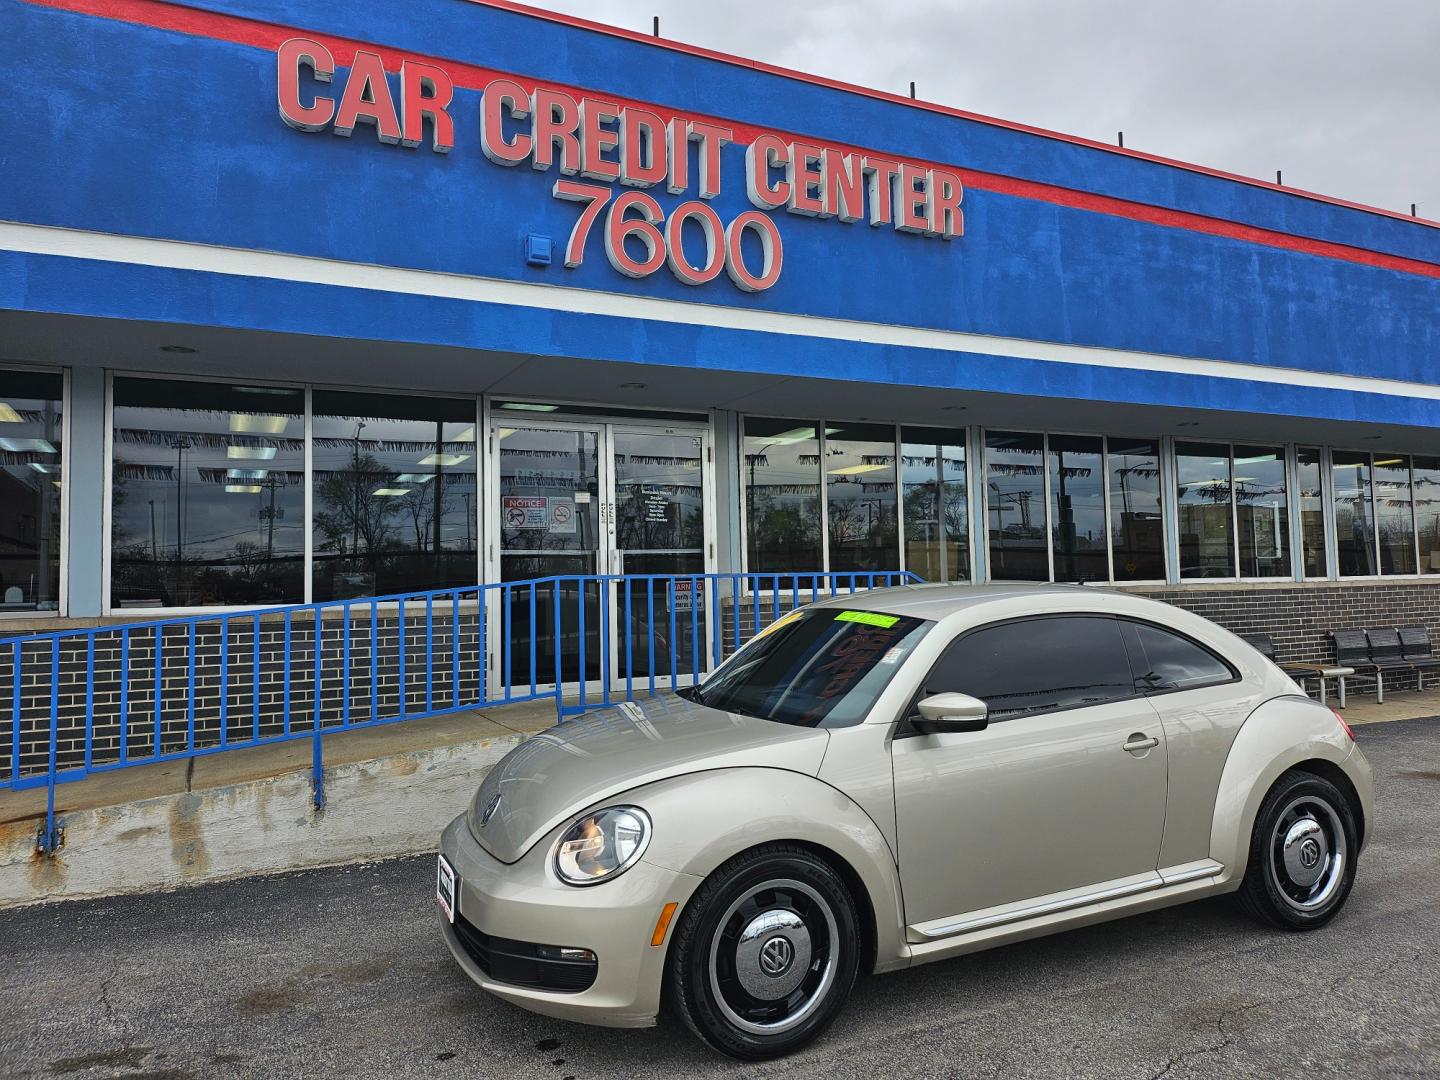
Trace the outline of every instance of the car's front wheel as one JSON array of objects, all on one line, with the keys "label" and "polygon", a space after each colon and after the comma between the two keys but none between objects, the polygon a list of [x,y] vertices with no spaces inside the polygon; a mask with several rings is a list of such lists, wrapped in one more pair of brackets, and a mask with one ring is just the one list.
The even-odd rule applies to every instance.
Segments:
[{"label": "car's front wheel", "polygon": [[1310,773],[1295,771],[1284,774],[1262,801],[1252,835],[1247,871],[1238,898],[1242,907],[1259,919],[1287,930],[1309,930],[1325,924],[1340,910],[1349,894],[1355,877],[1358,837],[1353,812],[1347,799],[1330,781]]},{"label": "car's front wheel", "polygon": [[862,948],[856,905],[843,879],[824,861],[805,849],[776,843],[738,855],[713,873],[695,894],[676,929],[669,960],[668,979],[670,1004],[688,1026],[713,1048],[742,1059],[756,1060],[788,1054],[815,1039],[835,1018],[849,994],[857,974]]}]

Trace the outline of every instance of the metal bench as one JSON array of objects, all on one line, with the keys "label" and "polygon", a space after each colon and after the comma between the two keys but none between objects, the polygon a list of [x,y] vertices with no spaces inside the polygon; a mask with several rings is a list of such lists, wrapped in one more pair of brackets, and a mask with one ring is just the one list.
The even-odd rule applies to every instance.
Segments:
[{"label": "metal bench", "polygon": [[1377,704],[1383,703],[1385,678],[1387,674],[1411,673],[1415,670],[1403,659],[1397,637],[1392,651],[1383,631],[1375,631],[1380,642],[1378,654],[1368,631],[1360,629],[1330,631],[1335,644],[1337,663],[1354,668],[1356,677],[1372,679],[1375,683]]},{"label": "metal bench", "polygon": [[[1346,678],[1354,673],[1354,669],[1343,665],[1318,662],[1292,662],[1280,663],[1277,659],[1273,641],[1267,633],[1241,635],[1245,640],[1297,681],[1307,693],[1306,682],[1312,679],[1317,683],[1320,703],[1328,705],[1326,679],[1334,679],[1336,683],[1338,703],[1339,708],[1345,708],[1347,704]],[[1436,664],[1440,667],[1440,657]]]},{"label": "metal bench", "polygon": [[1434,655],[1432,644],[1425,626],[1411,626],[1398,628],[1403,659],[1415,669],[1417,674],[1417,688],[1423,690],[1424,671],[1440,668],[1440,657]]}]

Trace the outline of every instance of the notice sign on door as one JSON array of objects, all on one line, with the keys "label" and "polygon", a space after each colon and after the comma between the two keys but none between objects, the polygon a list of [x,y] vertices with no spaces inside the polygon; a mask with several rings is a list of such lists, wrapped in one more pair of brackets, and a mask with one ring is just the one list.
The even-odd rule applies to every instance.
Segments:
[{"label": "notice sign on door", "polygon": [[505,529],[514,530],[543,530],[551,533],[572,534],[577,531],[575,502],[571,499],[565,498],[502,496],[502,515]]},{"label": "notice sign on door", "polygon": [[508,529],[549,529],[549,513],[548,500],[543,497],[523,497],[510,496],[502,498],[502,512],[504,525]]}]

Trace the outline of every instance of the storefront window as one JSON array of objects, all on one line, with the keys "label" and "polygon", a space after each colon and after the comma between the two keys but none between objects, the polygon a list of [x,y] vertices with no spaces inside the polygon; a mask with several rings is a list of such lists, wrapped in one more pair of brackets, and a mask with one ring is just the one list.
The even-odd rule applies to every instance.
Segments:
[{"label": "storefront window", "polygon": [[1304,577],[1309,578],[1325,578],[1328,574],[1326,559],[1324,515],[1321,476],[1320,453],[1317,448],[1297,448],[1297,476]]},{"label": "storefront window", "polygon": [[1379,540],[1381,574],[1414,574],[1416,570],[1415,535],[1409,458],[1391,454],[1375,454],[1372,463],[1372,476],[1375,496],[1377,529]]},{"label": "storefront window", "polygon": [[1229,448],[1226,444],[1176,443],[1176,450],[1180,575],[1182,579],[1229,578],[1236,576],[1232,521],[1232,486]]},{"label": "storefront window", "polygon": [[1374,523],[1371,493],[1370,458],[1367,453],[1337,450],[1332,452],[1332,479],[1339,576],[1369,576],[1377,573]]},{"label": "storefront window", "polygon": [[746,418],[742,468],[745,482],[748,569],[753,572],[821,571],[820,433],[816,424],[806,421]]},{"label": "storefront window", "polygon": [[1440,457],[1415,457],[1413,461],[1413,492],[1415,516],[1419,545],[1419,569],[1421,573],[1430,574],[1440,573]]},{"label": "storefront window", "polygon": [[304,393],[299,390],[206,382],[118,378],[114,380],[111,567],[111,594],[113,607],[183,607],[279,604],[304,602]]},{"label": "storefront window", "polygon": [[899,566],[897,516],[896,447],[894,426],[837,422],[827,429],[825,448],[825,474],[829,536],[829,570],[837,572],[894,570]]},{"label": "storefront window", "polygon": [[0,371],[0,612],[58,610],[62,466],[62,403],[63,377],[59,374]]},{"label": "storefront window", "polygon": [[906,543],[906,568],[925,580],[935,582],[969,580],[971,576],[969,554],[968,503],[964,431],[906,427],[902,433],[903,514]]},{"label": "storefront window", "polygon": [[1102,440],[1098,437],[1051,435],[1048,440],[1048,466],[1051,497],[1050,516],[1054,557],[1054,579],[1058,581],[1104,581],[1109,579],[1106,539]]},{"label": "storefront window", "polygon": [[985,442],[985,467],[990,569],[990,577],[995,580],[1049,580],[1043,435],[987,432]]},{"label": "storefront window", "polygon": [[477,544],[475,404],[473,400],[315,390],[312,428],[314,601],[321,601],[448,588],[474,584],[478,573]]},{"label": "storefront window", "polygon": [[1107,445],[1110,492],[1111,537],[1114,577],[1118,581],[1157,581],[1165,579],[1165,565],[1159,444],[1153,440],[1110,438]]},{"label": "storefront window", "polygon": [[1233,475],[1238,529],[1240,576],[1251,578],[1291,576],[1290,544],[1284,448],[1237,445],[1233,452]]}]

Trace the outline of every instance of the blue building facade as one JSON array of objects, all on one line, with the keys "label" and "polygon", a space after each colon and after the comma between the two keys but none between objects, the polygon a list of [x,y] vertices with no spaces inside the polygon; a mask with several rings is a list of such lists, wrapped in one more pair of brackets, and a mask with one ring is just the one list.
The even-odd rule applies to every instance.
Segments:
[{"label": "blue building facade", "polygon": [[0,617],[21,625],[322,600],[557,573],[912,569],[930,580],[1077,579],[1145,590],[1245,623],[1257,588],[1293,623],[1339,595],[1367,619],[1428,621],[1440,575],[1440,227],[1431,223],[499,3],[452,0],[327,5],[308,0],[12,0],[0,14],[19,100],[0,115],[0,456],[7,493],[0,521]]}]

